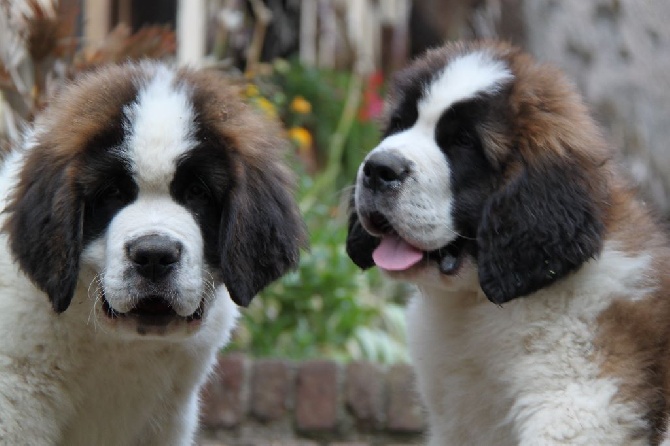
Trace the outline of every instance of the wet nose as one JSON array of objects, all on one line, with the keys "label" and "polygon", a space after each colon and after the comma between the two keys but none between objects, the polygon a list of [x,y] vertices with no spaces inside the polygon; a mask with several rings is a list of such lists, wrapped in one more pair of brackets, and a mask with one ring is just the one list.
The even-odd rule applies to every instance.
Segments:
[{"label": "wet nose", "polygon": [[181,258],[182,247],[180,243],[169,238],[163,235],[156,235],[152,234],[139,237],[129,243],[126,247],[128,257],[133,264],[137,272],[144,277],[155,282],[167,276],[174,268]]},{"label": "wet nose", "polygon": [[407,177],[410,171],[410,162],[403,157],[392,152],[385,151],[372,154],[365,163],[363,167],[363,186],[375,191],[382,192],[398,188]]}]

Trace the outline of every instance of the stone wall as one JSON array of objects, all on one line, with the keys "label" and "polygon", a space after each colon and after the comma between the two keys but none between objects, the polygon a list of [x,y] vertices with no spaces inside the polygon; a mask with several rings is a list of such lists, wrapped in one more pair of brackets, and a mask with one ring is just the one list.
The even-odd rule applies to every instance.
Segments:
[{"label": "stone wall", "polygon": [[[670,27],[670,0],[481,0],[412,0],[419,11],[424,11],[424,18],[414,36],[418,38],[417,42],[435,45],[446,39],[466,39],[476,37],[498,37],[524,47],[537,58],[555,65],[564,70],[584,95],[596,118],[604,127],[605,135],[618,151],[645,195],[666,219],[670,219]],[[433,39],[426,43],[424,33]]]},{"label": "stone wall", "polygon": [[406,446],[422,444],[424,417],[416,396],[413,374],[409,366],[404,364],[386,367],[366,362],[342,364],[327,360],[296,362],[279,359],[252,359],[240,353],[220,356],[216,375],[203,392],[202,445],[249,446],[378,446],[387,445]]},{"label": "stone wall", "polygon": [[[537,58],[558,65],[573,79],[606,130],[606,137],[620,150],[647,197],[669,218],[670,210],[670,0],[522,0],[520,3],[524,27],[525,45]],[[504,6],[510,0],[502,0]]]}]

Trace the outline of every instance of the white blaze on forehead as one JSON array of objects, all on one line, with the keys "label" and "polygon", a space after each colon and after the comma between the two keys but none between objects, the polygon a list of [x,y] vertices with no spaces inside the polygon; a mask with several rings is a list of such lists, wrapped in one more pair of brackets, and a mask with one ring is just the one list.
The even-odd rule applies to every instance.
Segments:
[{"label": "white blaze on forehead", "polygon": [[442,72],[427,86],[423,97],[417,105],[419,117],[417,124],[433,128],[444,111],[456,102],[475,97],[479,94],[496,91],[502,83],[511,79],[513,75],[504,62],[495,59],[486,52],[480,51],[465,55],[450,62]]},{"label": "white blaze on forehead", "polygon": [[126,148],[135,178],[141,189],[143,186],[158,190],[166,190],[174,175],[177,159],[194,145],[194,123],[195,113],[185,88],[175,85],[174,73],[164,67],[158,67],[154,76],[140,89],[137,100],[125,110],[127,121],[129,137]]}]

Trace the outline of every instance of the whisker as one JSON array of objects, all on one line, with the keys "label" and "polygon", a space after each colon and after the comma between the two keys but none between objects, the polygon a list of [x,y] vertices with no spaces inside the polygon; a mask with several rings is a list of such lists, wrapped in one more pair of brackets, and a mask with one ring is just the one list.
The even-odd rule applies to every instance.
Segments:
[{"label": "whisker", "polygon": [[469,237],[461,234],[453,229],[449,228],[447,228],[447,230],[458,237],[468,240],[475,241],[476,239],[476,237]]},{"label": "whisker", "polygon": [[93,304],[87,320],[87,324],[92,322],[95,330],[99,330],[102,332],[107,332],[105,325],[100,323],[101,314],[100,312],[103,306],[102,298],[103,296],[103,273],[97,273],[88,286],[87,292],[88,298],[93,300]]},{"label": "whisker", "polygon": [[[88,298],[93,300],[93,305],[90,312],[87,320],[87,324],[90,323],[93,317],[94,325],[97,316],[96,311],[97,304],[100,299],[100,294],[99,292],[101,284],[100,274],[98,272],[94,277],[89,284],[87,290],[87,294]],[[92,289],[95,285],[95,293],[93,296]]]}]

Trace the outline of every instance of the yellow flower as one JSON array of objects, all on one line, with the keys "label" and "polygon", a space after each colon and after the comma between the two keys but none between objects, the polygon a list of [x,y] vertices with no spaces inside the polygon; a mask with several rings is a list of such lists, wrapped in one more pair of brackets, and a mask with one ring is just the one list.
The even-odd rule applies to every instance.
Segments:
[{"label": "yellow flower", "polygon": [[298,146],[299,151],[305,151],[310,149],[312,145],[312,136],[308,130],[303,127],[296,127],[292,127],[288,130],[288,134],[291,140],[293,140]]},{"label": "yellow flower", "polygon": [[259,97],[254,101],[260,109],[268,116],[273,118],[277,117],[277,112],[275,106],[267,99],[263,97]]},{"label": "yellow flower", "polygon": [[290,109],[294,112],[300,114],[306,114],[310,113],[312,108],[311,103],[301,96],[297,96],[293,98],[293,99],[290,105]]},{"label": "yellow flower", "polygon": [[254,97],[259,96],[260,93],[258,87],[255,85],[250,83],[246,85],[246,88],[245,93],[247,97]]}]

